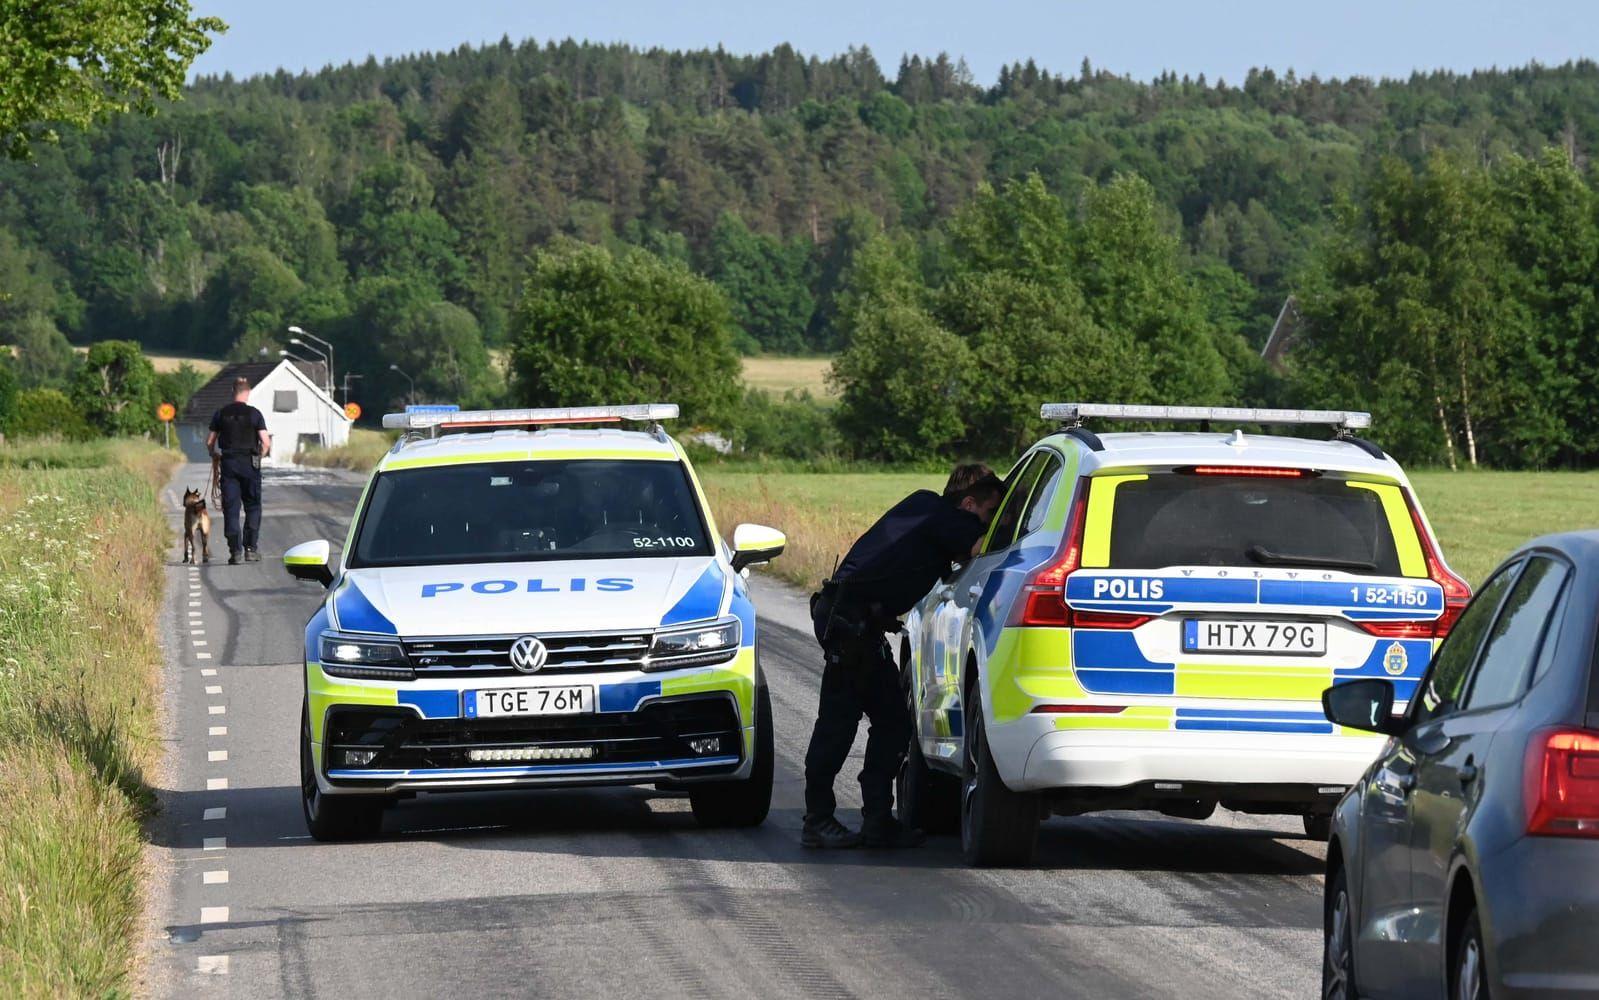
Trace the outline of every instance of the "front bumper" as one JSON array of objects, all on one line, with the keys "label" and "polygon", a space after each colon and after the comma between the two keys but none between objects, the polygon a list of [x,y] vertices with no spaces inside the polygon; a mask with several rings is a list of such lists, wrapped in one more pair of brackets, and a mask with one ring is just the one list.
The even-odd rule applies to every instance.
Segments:
[{"label": "front bumper", "polygon": [[[649,784],[744,779],[751,773],[754,741],[754,650],[748,648],[727,664],[659,673],[617,672],[591,675],[564,674],[557,678],[507,677],[452,684],[435,679],[404,682],[351,680],[326,676],[316,663],[307,663],[307,696],[318,785],[326,795],[387,794],[404,791],[559,785]],[[462,710],[464,689],[529,687],[547,683],[596,685],[597,712],[581,715],[468,718]],[[562,753],[578,749],[582,758],[517,761],[473,761],[470,751],[515,749]]]}]

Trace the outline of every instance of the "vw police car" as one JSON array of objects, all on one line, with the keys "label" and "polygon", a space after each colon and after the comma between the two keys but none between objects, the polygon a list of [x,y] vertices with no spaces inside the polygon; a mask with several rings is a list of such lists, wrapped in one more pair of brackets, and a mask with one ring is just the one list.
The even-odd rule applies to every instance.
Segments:
[{"label": "vw police car", "polygon": [[[1301,815],[1308,835],[1325,838],[1332,808],[1376,756],[1382,740],[1326,721],[1319,700],[1324,689],[1343,680],[1381,676],[1407,700],[1441,639],[1469,599],[1469,586],[1449,570],[1404,471],[1379,448],[1352,433],[1370,424],[1364,413],[1052,403],[1041,412],[1064,427],[1030,448],[1007,476],[1007,493],[978,555],[923,599],[908,618],[901,656],[918,734],[899,782],[902,819],[930,830],[959,828],[970,862],[1014,865],[1031,859],[1041,818],[1109,809],[1149,809],[1202,819],[1219,805],[1243,812]],[[1090,419],[1201,422],[1199,431],[1096,434],[1082,424]],[[1241,427],[1320,424],[1335,428],[1330,440],[1258,434]]]},{"label": "vw police car", "polygon": [[305,698],[300,740],[302,796],[309,831],[320,840],[376,834],[384,807],[404,793],[512,786],[650,784],[687,790],[696,819],[707,825],[756,825],[765,818],[771,795],[773,759],[771,707],[756,655],[756,619],[742,570],[780,554],[786,540],[774,529],[745,524],[723,543],[688,458],[657,422],[677,416],[675,404],[387,415],[383,426],[408,432],[379,463],[365,489],[340,558],[335,564],[325,539],[296,546],[283,557],[289,574],[326,585],[327,597],[305,629]]}]

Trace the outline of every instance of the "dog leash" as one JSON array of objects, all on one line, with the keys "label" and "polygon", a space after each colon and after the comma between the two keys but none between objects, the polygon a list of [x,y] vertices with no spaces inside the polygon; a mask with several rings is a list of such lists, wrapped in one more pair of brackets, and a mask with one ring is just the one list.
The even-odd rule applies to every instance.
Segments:
[{"label": "dog leash", "polygon": [[220,456],[214,453],[211,457],[211,477],[209,489],[211,500],[216,509],[221,510],[222,504],[220,490]]}]

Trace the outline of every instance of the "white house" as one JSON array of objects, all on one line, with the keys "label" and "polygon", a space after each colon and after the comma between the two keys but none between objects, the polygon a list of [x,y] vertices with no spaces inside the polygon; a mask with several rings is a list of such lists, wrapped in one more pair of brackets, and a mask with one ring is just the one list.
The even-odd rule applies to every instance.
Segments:
[{"label": "white house", "polygon": [[340,406],[322,388],[323,366],[319,363],[303,364],[284,359],[277,361],[246,362],[227,365],[196,392],[176,421],[179,440],[184,454],[191,462],[209,462],[205,446],[211,419],[221,407],[232,401],[234,380],[241,375],[251,383],[250,403],[262,412],[274,443],[272,454],[263,461],[263,465],[293,465],[297,455],[309,445],[336,446],[346,443],[351,423]]}]

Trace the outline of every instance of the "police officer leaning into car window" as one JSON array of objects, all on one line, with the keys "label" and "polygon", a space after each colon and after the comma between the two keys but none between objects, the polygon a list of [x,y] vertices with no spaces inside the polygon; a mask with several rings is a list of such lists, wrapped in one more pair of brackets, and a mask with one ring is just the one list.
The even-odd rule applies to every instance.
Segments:
[{"label": "police officer leaning into car window", "polygon": [[[806,811],[801,841],[805,847],[829,848],[918,846],[925,838],[921,831],[902,828],[892,816],[893,783],[913,737],[912,719],[885,634],[901,630],[900,618],[956,563],[971,558],[1002,498],[1003,484],[986,465],[968,464],[953,470],[942,496],[923,489],[898,502],[855,542],[833,576],[811,600],[813,625],[825,658],[817,718],[805,761]],[[834,782],[851,749],[862,714],[871,722],[860,783],[864,826],[857,833],[835,818]]]},{"label": "police officer leaning into car window", "polygon": [[[271,439],[262,413],[248,402],[251,388],[248,379],[241,377],[234,379],[234,400],[218,410],[211,421],[206,445],[214,460],[221,462],[219,472],[225,535],[230,552],[229,565],[237,565],[242,561],[259,562],[260,556],[257,547],[262,507],[261,459],[271,451]],[[243,510],[242,532],[240,521],[241,505]]]}]

